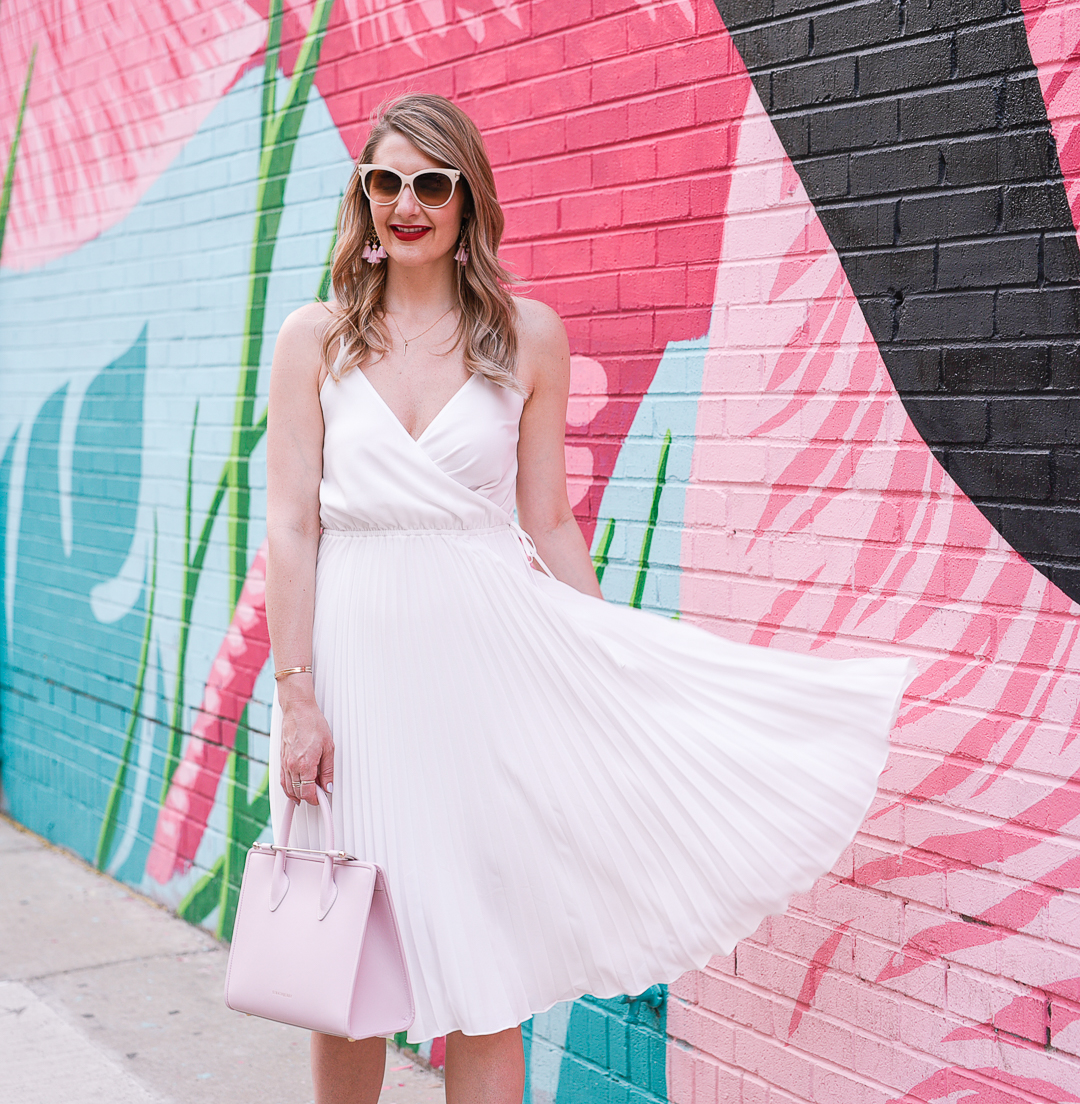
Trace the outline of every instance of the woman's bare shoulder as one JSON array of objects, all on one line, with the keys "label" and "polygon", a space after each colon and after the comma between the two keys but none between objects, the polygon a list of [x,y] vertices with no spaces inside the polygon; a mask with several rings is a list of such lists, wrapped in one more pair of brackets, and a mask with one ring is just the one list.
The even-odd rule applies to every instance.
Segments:
[{"label": "woman's bare shoulder", "polygon": [[275,367],[279,367],[289,374],[297,373],[304,374],[317,372],[321,383],[322,343],[326,328],[333,319],[336,303],[316,301],[297,308],[286,317],[279,331],[274,355]]},{"label": "woman's bare shoulder", "polygon": [[279,332],[279,341],[283,338],[293,346],[307,342],[313,345],[321,342],[325,329],[335,316],[336,303],[332,302],[315,301],[304,305],[291,312],[284,321]]},{"label": "woman's bare shoulder", "polygon": [[541,301],[520,296],[513,296],[518,318],[518,332],[519,344],[523,349],[527,343],[548,344],[552,339],[561,338],[565,340],[565,326],[556,311]]},{"label": "woman's bare shoulder", "polygon": [[552,385],[564,389],[569,376],[569,348],[565,326],[556,311],[541,301],[514,296],[517,315],[518,353],[518,376],[532,394],[538,386]]}]

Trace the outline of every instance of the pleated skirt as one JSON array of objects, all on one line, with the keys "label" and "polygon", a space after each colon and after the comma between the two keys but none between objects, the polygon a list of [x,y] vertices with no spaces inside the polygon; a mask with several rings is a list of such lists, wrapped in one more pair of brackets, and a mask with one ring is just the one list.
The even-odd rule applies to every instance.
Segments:
[{"label": "pleated skirt", "polygon": [[[636,994],[723,954],[830,868],[853,837],[873,797],[908,672],[908,661],[884,658],[835,661],[728,642],[698,628],[588,597],[531,569],[512,529],[325,532],[318,557],[313,662],[317,697],[335,739],[334,817],[337,845],[387,871],[418,1008],[410,1042],[461,1030],[469,1035],[498,1032],[577,995]],[[305,806],[294,827],[294,845],[319,846],[317,817]],[[273,752],[276,757],[281,717],[275,704]],[[276,812],[285,799],[273,785]]]}]

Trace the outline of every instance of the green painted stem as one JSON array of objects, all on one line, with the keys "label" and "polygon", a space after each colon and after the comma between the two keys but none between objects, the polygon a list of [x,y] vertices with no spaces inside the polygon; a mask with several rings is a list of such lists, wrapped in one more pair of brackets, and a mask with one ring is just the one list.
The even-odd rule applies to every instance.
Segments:
[{"label": "green painted stem", "polygon": [[601,537],[600,544],[597,554],[593,558],[593,563],[598,583],[602,583],[608,561],[610,548],[613,538],[615,526],[615,518],[608,520],[607,524]]},{"label": "green painted stem", "polygon": [[116,831],[119,824],[119,809],[126,787],[138,724],[141,719],[141,710],[151,643],[156,587],[158,552],[158,528],[155,514],[150,585],[145,625],[129,720],[117,772],[110,793],[102,823],[94,864],[100,869],[105,869],[111,855]]},{"label": "green painted stem", "polygon": [[37,53],[37,43],[32,50],[21,94],[15,127],[5,169],[2,186],[0,190],[0,257],[2,257],[3,245],[16,165],[22,130]]},{"label": "green painted stem", "polygon": [[250,508],[249,461],[258,439],[254,431],[254,408],[264,335],[267,292],[284,204],[284,195],[299,132],[334,0],[318,0],[281,108],[276,110],[276,65],[283,0],[272,0],[266,65],[264,69],[262,142],[249,292],[234,419],[229,504],[229,540],[231,551],[231,607],[236,608],[248,567],[248,535]]},{"label": "green painted stem", "polygon": [[[277,109],[277,68],[283,0],[271,0],[267,51],[263,82],[261,148],[249,292],[229,463],[229,538],[231,569],[230,609],[237,607],[248,569],[248,537],[251,496],[249,474],[250,458],[266,427],[264,418],[255,423],[254,410],[264,336],[267,292],[285,200],[285,191],[300,130],[334,0],[317,0],[281,109]],[[225,938],[231,933],[244,854],[259,832],[250,838],[252,808],[260,801],[248,802],[248,739],[245,713],[238,727],[229,766],[227,800],[227,842],[221,878],[218,935]]]},{"label": "green painted stem", "polygon": [[649,516],[643,541],[630,605],[635,608],[640,608],[650,564],[651,544],[658,517],[661,498],[666,481],[666,471],[671,441],[671,431],[667,430],[662,446]]}]

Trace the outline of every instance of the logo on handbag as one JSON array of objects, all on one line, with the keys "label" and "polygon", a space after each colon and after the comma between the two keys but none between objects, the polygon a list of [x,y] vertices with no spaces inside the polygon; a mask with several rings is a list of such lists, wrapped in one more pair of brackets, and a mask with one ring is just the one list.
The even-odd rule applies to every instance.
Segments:
[{"label": "logo on handbag", "polygon": [[234,1010],[320,1032],[355,1039],[392,1035],[409,1027],[414,1020],[414,1004],[400,937],[384,873],[376,864],[360,861],[335,848],[330,802],[323,790],[318,789],[324,851],[287,846],[296,805],[290,800],[279,826],[281,843],[253,846],[248,854],[240,892],[225,984],[225,1004]]}]

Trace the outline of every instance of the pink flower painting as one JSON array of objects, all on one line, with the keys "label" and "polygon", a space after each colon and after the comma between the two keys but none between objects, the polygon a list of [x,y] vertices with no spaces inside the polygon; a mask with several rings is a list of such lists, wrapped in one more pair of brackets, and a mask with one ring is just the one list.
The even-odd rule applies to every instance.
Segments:
[{"label": "pink flower painting", "polygon": [[83,245],[123,219],[187,142],[265,41],[265,21],[243,0],[163,0],[140,4],[73,0],[7,0],[0,8],[0,149],[8,149],[13,133],[24,79],[34,47],[37,53],[16,169],[3,255],[4,266],[23,270],[40,266]]}]

